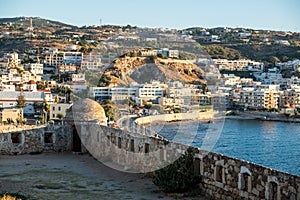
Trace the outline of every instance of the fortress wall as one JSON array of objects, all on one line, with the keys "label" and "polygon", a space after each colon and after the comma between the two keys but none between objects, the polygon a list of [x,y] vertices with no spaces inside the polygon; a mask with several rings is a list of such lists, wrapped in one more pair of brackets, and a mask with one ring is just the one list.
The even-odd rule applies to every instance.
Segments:
[{"label": "fortress wall", "polygon": [[[194,166],[195,164],[195,173],[202,174],[202,181],[199,187],[211,196],[217,199],[273,199],[280,200],[278,199],[300,200],[300,177],[286,173],[245,161],[219,154],[205,151],[195,147],[196,152]],[[182,144],[174,143],[168,141],[160,138],[152,137],[131,133],[117,129],[96,125],[81,125],[81,132],[90,133],[88,138],[83,139],[89,144],[87,150],[99,160],[109,163],[114,163],[114,167],[119,164],[119,169],[127,171],[141,169],[141,172],[146,172],[156,168],[163,163],[168,161],[169,156],[180,156],[189,147]]]},{"label": "fortress wall", "polygon": [[[217,199],[226,199],[233,200],[237,199],[296,200],[300,200],[300,177],[234,158],[219,154],[205,151],[201,149],[192,147],[196,150],[194,163],[195,173],[202,175],[202,180],[199,186],[205,193]],[[148,172],[156,169],[167,163],[173,157],[180,157],[189,146],[171,142],[159,137],[149,136],[134,133],[95,124],[84,124],[76,125],[77,132],[81,136],[82,142],[88,152],[90,152],[95,158],[109,166],[123,171]],[[67,151],[72,150],[72,135],[74,126],[53,126],[51,127],[26,130],[0,134],[0,154],[10,154],[10,155],[31,153],[52,152]]]},{"label": "fortress wall", "polygon": [[72,132],[73,130],[71,126],[49,126],[47,127],[43,127],[35,129],[30,129],[14,131],[9,132],[0,134],[0,154],[16,155],[19,154],[31,154],[45,152],[55,152],[66,151],[71,150],[72,146]]}]

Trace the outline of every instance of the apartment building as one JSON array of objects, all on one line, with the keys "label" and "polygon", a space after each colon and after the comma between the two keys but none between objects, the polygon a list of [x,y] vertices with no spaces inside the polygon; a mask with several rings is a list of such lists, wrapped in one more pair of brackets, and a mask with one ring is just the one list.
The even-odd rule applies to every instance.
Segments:
[{"label": "apartment building", "polygon": [[29,70],[29,72],[35,75],[42,75],[43,73],[43,64],[37,63],[32,63],[28,64],[25,68],[27,70]]},{"label": "apartment building", "polygon": [[18,56],[18,53],[14,52],[15,53],[8,53],[4,54],[3,59],[4,62],[8,64],[8,67],[18,67],[21,63],[21,61]]},{"label": "apartment building", "polygon": [[289,89],[282,91],[281,97],[280,101],[281,107],[289,107],[300,108],[300,89],[298,88],[296,89]]},{"label": "apartment building", "polygon": [[102,87],[91,87],[90,89],[90,93],[95,99],[102,100],[109,100],[107,99],[114,101],[122,100],[126,100],[130,97],[136,97],[137,95],[137,88],[133,88],[129,87],[130,88],[120,87],[116,88]]},{"label": "apartment building", "polygon": [[239,102],[240,106],[248,108],[268,109],[275,108],[279,108],[280,98],[280,94],[279,90],[275,90],[259,88],[243,88],[240,92],[240,100]]},{"label": "apartment building", "polygon": [[82,61],[83,55],[83,53],[79,52],[65,52],[63,53],[64,63],[68,64],[72,64],[78,66],[80,66]]},{"label": "apartment building", "polygon": [[174,98],[160,97],[158,100],[159,104],[162,106],[168,106],[181,107],[184,103],[184,99],[182,98]]},{"label": "apartment building", "polygon": [[252,71],[263,71],[264,65],[263,63],[258,62],[244,59],[238,60],[217,59],[216,59],[213,60],[213,61],[216,66],[219,70],[238,70],[247,71],[245,70]]},{"label": "apartment building", "polygon": [[81,68],[83,69],[90,70],[95,70],[99,69],[101,65],[101,61],[100,54],[94,53],[90,53],[88,54],[84,54],[82,58]]},{"label": "apartment building", "polygon": [[151,83],[153,84],[144,84],[142,87],[138,88],[137,96],[145,100],[154,100],[156,99],[164,96],[167,86],[168,85],[156,83]]},{"label": "apartment building", "polygon": [[209,94],[195,94],[194,96],[193,94],[191,101],[192,105],[211,105],[211,95]]},{"label": "apartment building", "polygon": [[63,53],[53,52],[48,52],[50,53],[46,53],[45,56],[45,65],[50,66],[57,66],[64,63],[64,55]]},{"label": "apartment building", "polygon": [[66,64],[80,66],[82,61],[83,53],[79,52],[49,52],[45,54],[45,64],[48,66],[56,66],[64,64]]},{"label": "apartment building", "polygon": [[129,87],[115,87],[111,88],[107,87],[91,87],[90,89],[90,93],[95,99],[104,100],[111,99],[109,100],[117,101],[128,100],[128,98],[138,97],[144,100],[158,100],[158,98],[162,97],[166,94],[165,93],[167,86],[166,84],[162,84],[157,82],[154,82],[150,84],[132,84],[131,83]]},{"label": "apartment building", "polygon": [[83,73],[80,73],[76,74],[72,74],[71,77],[71,81],[74,82],[85,82],[85,74]]},{"label": "apartment building", "polygon": [[63,63],[65,64],[59,64],[57,67],[58,72],[59,74],[70,73],[75,73],[77,70],[77,66],[73,64],[69,64]]}]

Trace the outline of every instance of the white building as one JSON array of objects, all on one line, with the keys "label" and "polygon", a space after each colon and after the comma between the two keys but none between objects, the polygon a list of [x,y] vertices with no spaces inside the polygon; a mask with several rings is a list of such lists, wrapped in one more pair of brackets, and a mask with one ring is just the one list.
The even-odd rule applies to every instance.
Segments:
[{"label": "white building", "polygon": [[43,64],[35,63],[31,63],[27,65],[25,69],[29,70],[32,74],[37,75],[42,75],[43,73]]},{"label": "white building", "polygon": [[217,59],[213,59],[213,61],[216,66],[219,70],[234,70],[253,71],[263,71],[264,65],[263,63],[250,60],[243,59],[237,60],[218,59]]},{"label": "white building", "polygon": [[144,100],[158,100],[159,97],[163,97],[165,93],[167,86],[166,84],[162,84],[157,82],[153,82],[152,84],[139,84],[133,83],[128,87],[115,87],[111,88],[107,87],[91,87],[90,90],[90,94],[97,99],[104,100],[110,99],[111,100],[115,101],[128,100],[128,98],[138,97]]},{"label": "white building", "polygon": [[274,85],[269,87],[265,85],[260,86],[262,87],[256,88],[243,88],[240,92],[240,100],[239,104],[244,107],[249,108],[268,109],[275,108],[279,108],[280,100],[280,93],[278,89],[279,86]]},{"label": "white building", "polygon": [[60,119],[58,118],[58,114],[62,114],[64,118],[66,115],[66,113],[68,109],[72,106],[72,104],[62,103],[53,103],[49,104],[50,106],[50,112],[49,117],[50,115],[50,120],[56,120]]},{"label": "white building", "polygon": [[3,60],[8,63],[8,66],[11,67],[17,67],[21,64],[21,60],[18,57],[18,53],[14,53],[16,52],[12,53],[8,53],[4,54]]},{"label": "white building", "polygon": [[102,87],[91,87],[90,89],[90,93],[95,99],[106,100],[111,99],[109,100],[115,101],[122,100],[126,100],[129,98],[131,98],[136,97],[138,92],[136,88],[128,87],[130,88],[120,87],[116,88]]},{"label": "white building", "polygon": [[82,62],[81,65],[82,69],[93,70],[98,70],[100,68],[101,64],[101,59],[99,54],[95,53],[90,53],[88,54],[84,54],[82,58]]},{"label": "white building", "polygon": [[22,86],[23,91],[29,91],[34,92],[32,91],[37,91],[37,85],[35,81],[32,80],[27,83],[23,84],[23,88]]},{"label": "white building", "polygon": [[76,74],[72,74],[71,77],[71,81],[74,82],[85,82],[85,74],[83,73],[80,73]]},{"label": "white building", "polygon": [[164,96],[165,90],[163,86],[162,88],[162,84],[146,84],[139,88],[138,91],[137,96],[140,98],[147,100],[154,100],[156,99]]},{"label": "white building", "polygon": [[76,51],[77,49],[77,45],[67,45],[66,48],[67,51]]},{"label": "white building", "polygon": [[181,107],[184,103],[184,99],[182,98],[174,98],[160,97],[158,100],[159,104],[163,106],[168,106]]},{"label": "white building", "polygon": [[[23,92],[22,94],[24,95],[25,99],[25,106],[23,109],[24,114],[32,114],[32,116],[35,112],[34,107],[34,103],[43,103],[44,98],[45,96],[44,92]],[[17,105],[17,100],[21,93],[22,92],[10,91],[3,91],[1,92],[0,93],[0,108],[15,108]]]}]

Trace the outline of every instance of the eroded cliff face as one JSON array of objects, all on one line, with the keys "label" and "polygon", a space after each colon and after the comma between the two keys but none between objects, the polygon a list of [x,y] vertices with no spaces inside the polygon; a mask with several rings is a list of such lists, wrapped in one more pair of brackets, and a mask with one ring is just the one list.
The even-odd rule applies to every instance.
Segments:
[{"label": "eroded cliff face", "polygon": [[143,83],[148,82],[152,80],[167,81],[180,81],[190,83],[204,83],[205,81],[203,77],[204,73],[202,69],[198,66],[190,62],[185,60],[171,59],[164,59],[156,57],[129,57],[125,56],[116,59],[104,72],[102,77],[100,79],[99,86],[103,87],[108,86],[112,87],[116,85],[127,85],[133,82]]}]

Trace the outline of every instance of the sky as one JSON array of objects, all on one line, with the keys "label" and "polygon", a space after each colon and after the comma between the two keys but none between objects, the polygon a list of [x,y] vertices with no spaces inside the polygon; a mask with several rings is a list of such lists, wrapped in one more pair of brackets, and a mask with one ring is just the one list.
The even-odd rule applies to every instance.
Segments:
[{"label": "sky", "polygon": [[300,32],[300,0],[250,0],[246,1],[240,0],[151,0],[147,1],[137,0],[53,0],[0,0],[0,17],[15,17],[19,16],[38,17],[60,21],[65,23],[79,26],[88,25],[101,25],[111,24],[116,25],[130,25],[142,27],[158,27],[182,29],[192,27],[204,27],[208,28],[217,27],[241,27],[257,29],[262,29],[286,31],[295,31]]}]

